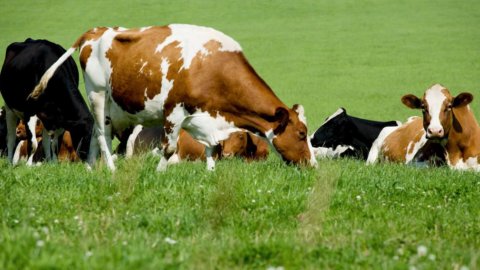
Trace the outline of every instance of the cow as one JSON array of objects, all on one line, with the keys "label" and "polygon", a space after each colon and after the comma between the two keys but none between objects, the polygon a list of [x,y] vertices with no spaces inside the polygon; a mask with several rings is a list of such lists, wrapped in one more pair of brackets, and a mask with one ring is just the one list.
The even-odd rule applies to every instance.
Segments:
[{"label": "cow", "polygon": [[[64,133],[57,137],[59,147],[52,150],[57,160],[61,162],[68,161],[74,162],[79,160],[79,159],[73,146],[71,135],[69,131],[64,131]],[[29,161],[33,164],[41,164],[42,161],[47,159],[47,154],[44,152],[44,148],[37,149],[31,158],[29,157],[33,154],[28,155],[27,145],[28,141],[25,139],[18,142],[14,155],[13,163],[16,164],[23,160]],[[40,136],[35,138],[39,144],[45,138],[43,138]]]},{"label": "cow", "polygon": [[345,108],[339,108],[337,111],[327,118],[323,124],[317,129],[310,139],[312,146],[319,156],[336,157],[354,157],[366,160],[372,144],[377,138],[382,130],[386,127],[395,127],[401,124],[397,121],[392,121],[382,122],[363,119],[348,115]]},{"label": "cow", "polygon": [[306,120],[302,106],[298,105],[288,108],[254,70],[245,57],[239,44],[230,37],[212,28],[181,24],[172,24],[166,26],[129,29],[118,27],[97,27],[86,32],[48,69],[30,95],[34,99],[41,95],[55,71],[76,49],[80,50],[79,57],[84,76],[87,95],[94,115],[95,123],[94,135],[96,139],[91,141],[89,164],[93,165],[99,148],[111,172],[115,170],[111,152],[111,138],[112,130],[122,131],[127,127],[139,124],[146,126],[164,125],[166,133],[162,142],[161,157],[157,171],[164,171],[167,166],[167,159],[175,152],[177,139],[180,129],[184,129],[205,146],[205,150],[208,170],[213,170],[215,165],[212,155],[215,146],[235,131],[248,130],[265,137],[287,163],[317,165],[307,134]]},{"label": "cow", "polygon": [[[43,135],[44,138],[53,133],[59,134],[63,129],[71,131],[73,145],[81,159],[86,159],[88,153],[93,127],[93,118],[87,106],[78,89],[79,76],[76,64],[71,57],[62,57],[62,64],[51,78],[48,87],[44,88],[41,95],[31,98],[31,91],[38,83],[39,79],[54,62],[66,52],[60,45],[44,40],[33,40],[29,38],[22,42],[11,43],[7,48],[5,58],[0,75],[0,91],[6,104],[7,140],[8,156],[10,161],[13,161],[15,142],[16,119],[22,119],[25,123],[31,121],[27,130],[28,140],[32,142],[32,147],[28,147],[29,154],[32,148],[36,147],[36,141],[33,137],[34,129],[33,118],[36,114],[45,127]],[[50,139],[43,139],[44,149],[48,152],[50,151]],[[47,152],[47,158],[51,155]]]},{"label": "cow", "polygon": [[17,164],[21,160],[33,160],[33,163],[37,163],[44,159],[52,159],[60,161],[78,161],[79,159],[73,144],[71,135],[69,131],[59,130],[53,134],[53,139],[49,134],[47,137],[43,137],[45,129],[42,123],[35,115],[28,121],[35,124],[35,136],[31,138],[37,140],[37,144],[45,139],[51,140],[51,143],[48,143],[51,147],[48,152],[43,148],[38,148],[42,151],[38,154],[32,151],[28,156],[27,150],[28,146],[27,128],[23,122],[23,120],[20,120],[16,128],[16,135],[18,143],[14,154],[13,164]]},{"label": "cow", "polygon": [[[250,132],[239,131],[233,133],[226,139],[220,142],[215,149],[213,155],[216,159],[235,157],[243,158],[247,161],[259,160],[266,159],[269,153],[268,144],[263,139],[258,137]],[[199,159],[206,160],[205,151],[205,147],[194,139],[188,132],[181,129],[177,145],[177,153],[179,160],[194,160]]]},{"label": "cow", "polygon": [[[248,161],[265,159],[268,155],[269,151],[267,142],[250,132],[239,131],[231,134],[227,139],[222,141],[216,146],[212,156],[216,159],[220,158],[237,157],[243,158]],[[145,127],[138,125],[126,134],[120,137],[120,143],[115,151],[120,154],[125,153],[126,158],[130,157],[135,153],[140,153],[150,151],[160,144],[165,133],[163,127]],[[193,138],[189,133],[182,129],[179,134],[176,153],[169,160],[169,165],[183,160],[195,160],[200,159],[205,160],[205,147]]]},{"label": "cow", "polygon": [[380,161],[384,161],[416,165],[440,166],[445,163],[443,146],[436,142],[427,140],[425,131],[423,128],[422,117],[414,116],[409,118],[405,123],[400,126],[391,127],[387,127],[382,130],[377,138],[373,143],[367,159],[367,164],[372,164]]},{"label": "cow", "polygon": [[402,97],[402,102],[408,107],[414,109],[421,109],[423,116],[423,127],[427,140],[431,142],[437,142],[444,146],[445,152],[445,158],[448,165],[451,169],[480,171],[480,127],[469,105],[473,99],[473,94],[466,92],[462,92],[456,96],[452,96],[447,88],[439,84],[435,84],[426,90],[422,98],[419,98],[412,94],[409,94]]}]

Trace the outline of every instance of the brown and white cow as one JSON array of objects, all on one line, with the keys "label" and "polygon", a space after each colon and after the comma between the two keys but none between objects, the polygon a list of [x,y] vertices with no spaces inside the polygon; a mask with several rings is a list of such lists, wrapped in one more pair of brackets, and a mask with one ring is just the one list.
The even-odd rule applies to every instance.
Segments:
[{"label": "brown and white cow", "polygon": [[457,169],[472,169],[480,172],[480,128],[468,104],[473,100],[473,95],[469,93],[462,93],[453,98],[447,88],[437,84],[427,89],[422,99],[410,94],[402,97],[402,102],[408,107],[422,110],[423,118],[417,117],[412,118],[405,124],[398,128],[387,131],[374,144],[376,148],[369,153],[368,163],[373,163],[379,155],[389,160],[409,163],[416,156],[427,160],[446,161],[450,168]]},{"label": "brown and white cow", "polygon": [[218,31],[211,28],[189,25],[173,24],[161,27],[148,27],[133,29],[100,27],[92,29],[82,35],[66,53],[48,69],[30,96],[34,98],[40,95],[57,68],[78,48],[80,49],[80,60],[84,75],[86,89],[95,120],[95,136],[97,140],[91,140],[90,164],[94,163],[95,153],[100,149],[110,169],[115,169],[111,153],[111,129],[121,131],[127,127],[139,124],[147,126],[164,125],[166,132],[161,153],[162,157],[156,170],[166,170],[168,157],[175,152],[177,138],[181,127],[206,146],[207,169],[212,170],[215,164],[212,155],[214,146],[234,132],[244,129],[256,132],[267,138],[284,160],[289,163],[317,165],[308,139],[306,124],[302,106],[289,108],[277,97],[266,83],[260,78],[246,59],[239,44],[233,39]]},{"label": "brown and white cow", "polygon": [[473,99],[473,94],[466,92],[461,93],[456,96],[452,96],[447,88],[439,84],[435,84],[427,90],[421,99],[412,94],[406,95],[402,98],[402,102],[407,106],[414,109],[422,109],[423,117],[423,124],[426,134],[426,138],[430,141],[437,141],[444,145],[446,154],[446,160],[450,168],[463,170],[472,169],[476,171],[480,171],[480,127],[469,105]]},{"label": "brown and white cow", "polygon": [[[45,159],[49,160],[51,159],[61,161],[78,161],[80,160],[75,149],[71,135],[69,131],[59,130],[53,133],[53,138],[48,134],[41,121],[38,117],[34,116],[30,118],[27,124],[30,130],[35,130],[35,134],[33,134],[32,139],[36,142],[29,141],[27,134],[27,127],[21,119],[16,128],[16,136],[18,141],[19,141],[15,149],[12,163],[15,165],[20,161],[25,160],[29,166],[39,162]],[[28,144],[33,144],[35,144],[29,156],[28,151]],[[40,141],[44,147],[37,148]]]},{"label": "brown and white cow", "polygon": [[423,127],[423,122],[421,117],[414,116],[409,118],[406,123],[405,123],[400,126],[393,126],[384,128],[380,133],[378,137],[374,142],[369,152],[367,160],[367,164],[372,164],[380,160],[407,164],[414,163],[419,163],[437,166],[444,163],[444,152],[443,147],[440,143],[428,141],[425,135],[425,131]]},{"label": "brown and white cow", "polygon": [[[266,159],[269,152],[269,145],[265,140],[247,131],[239,131],[231,134],[227,139],[222,141],[216,146],[212,155],[214,159],[233,157],[243,158],[248,161]],[[125,154],[125,158],[130,158],[133,154],[144,153],[158,150],[157,146],[161,144],[162,139],[165,135],[163,127],[144,127],[138,124],[133,130],[129,130],[128,134],[120,134],[119,138],[120,142],[115,152],[119,154]],[[173,164],[183,160],[205,160],[205,146],[194,139],[189,133],[182,129],[179,134],[176,153],[170,157],[169,164]]]}]

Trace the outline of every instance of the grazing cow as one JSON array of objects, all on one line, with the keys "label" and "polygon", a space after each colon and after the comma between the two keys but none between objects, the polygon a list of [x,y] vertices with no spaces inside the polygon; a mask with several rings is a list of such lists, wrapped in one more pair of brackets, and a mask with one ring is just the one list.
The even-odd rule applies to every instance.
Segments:
[{"label": "grazing cow", "polygon": [[146,27],[137,29],[113,28],[101,27],[92,29],[82,35],[73,45],[44,75],[31,94],[34,99],[40,95],[55,71],[76,49],[80,49],[80,61],[83,70],[87,95],[90,101],[95,120],[95,140],[91,140],[91,154],[88,163],[93,164],[99,147],[111,171],[115,169],[111,153],[111,130],[121,131],[130,126],[141,124],[145,126],[164,125],[166,134],[162,143],[161,158],[157,170],[166,170],[167,160],[175,151],[177,139],[180,129],[184,129],[196,139],[206,146],[207,169],[213,170],[215,162],[212,157],[214,146],[234,132],[244,129],[257,133],[267,138],[284,160],[289,163],[317,165],[308,139],[303,107],[297,105],[290,109],[277,97],[266,83],[260,78],[246,59],[239,44],[231,38],[220,32],[210,28],[190,25],[173,24],[162,27]]},{"label": "grazing cow", "polygon": [[[8,46],[4,63],[0,75],[0,90],[6,105],[6,118],[8,134],[7,142],[9,160],[13,161],[16,119],[20,118],[25,122],[31,121],[27,132],[28,140],[32,142],[32,147],[28,147],[28,152],[36,146],[37,141],[33,137],[35,125],[31,117],[38,116],[45,128],[44,137],[49,133],[56,132],[65,129],[71,131],[74,148],[78,150],[79,157],[85,160],[88,153],[93,125],[93,118],[78,89],[78,71],[74,60],[70,57],[62,57],[62,64],[51,78],[48,86],[34,99],[29,97],[38,80],[53,63],[66,52],[61,46],[45,40],[36,40],[28,39],[23,42],[12,43]],[[50,140],[42,140],[46,152],[50,151]]]},{"label": "grazing cow", "polygon": [[316,131],[311,138],[312,147],[321,155],[336,157],[337,156],[343,157],[350,156],[366,160],[372,144],[385,127],[395,127],[401,124],[396,121],[381,122],[368,120],[355,117],[348,115],[344,108],[339,108],[335,113],[328,117],[322,125]]},{"label": "grazing cow", "polygon": [[471,169],[476,171],[480,171],[480,127],[469,105],[473,99],[473,94],[464,92],[454,97],[450,93],[448,89],[438,83],[427,89],[422,99],[410,94],[402,97],[402,102],[407,106],[414,109],[422,109],[423,117],[423,127],[426,133],[426,137],[429,141],[438,142],[444,146],[446,155],[445,158],[450,168],[462,170]]}]

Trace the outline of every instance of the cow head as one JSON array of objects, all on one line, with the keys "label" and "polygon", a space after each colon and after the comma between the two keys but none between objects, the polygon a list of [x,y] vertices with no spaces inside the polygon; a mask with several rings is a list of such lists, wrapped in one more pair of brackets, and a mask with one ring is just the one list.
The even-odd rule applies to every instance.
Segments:
[{"label": "cow head", "polygon": [[349,145],[352,139],[351,132],[354,127],[344,108],[339,108],[335,113],[328,117],[322,125],[316,131],[311,139],[311,143],[313,147],[323,147],[336,149],[335,148],[340,145]]},{"label": "cow head", "polygon": [[267,157],[269,152],[268,148],[268,144],[262,139],[255,135],[250,132],[239,131],[231,134],[229,138],[221,142],[222,148],[222,157],[230,157],[237,156],[246,158],[248,161],[256,159],[263,159]]},{"label": "cow head", "polygon": [[[23,140],[27,139],[27,132],[25,124],[23,121],[24,120],[20,120],[16,128],[16,136],[19,140]],[[39,120],[37,120],[35,128],[35,136],[37,137],[41,137],[42,135],[43,127],[44,129],[42,122]]]},{"label": "cow head", "polygon": [[427,139],[438,140],[447,139],[453,124],[454,115],[452,109],[468,105],[473,99],[473,95],[469,93],[462,93],[453,98],[448,90],[448,89],[438,84],[436,84],[426,90],[422,100],[414,95],[409,94],[402,97],[402,101],[407,107],[415,109],[422,109],[423,117],[423,123]]},{"label": "cow head", "polygon": [[307,164],[313,166],[317,165],[308,137],[306,123],[306,119],[304,115],[304,111],[302,105],[294,105],[292,109],[283,108],[281,107],[277,108],[275,113],[276,127],[272,130],[265,134],[285,162],[297,164]]}]

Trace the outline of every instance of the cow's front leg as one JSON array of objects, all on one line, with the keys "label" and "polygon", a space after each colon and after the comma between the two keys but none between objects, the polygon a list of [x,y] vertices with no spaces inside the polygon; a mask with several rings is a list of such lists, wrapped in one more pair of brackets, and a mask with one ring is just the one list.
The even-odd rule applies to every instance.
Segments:
[{"label": "cow's front leg", "polygon": [[206,160],[207,166],[207,170],[209,171],[213,171],[215,168],[215,162],[213,158],[213,154],[215,147],[216,146],[206,146],[205,149]]},{"label": "cow's front leg", "polygon": [[174,123],[167,121],[165,125],[165,135],[162,141],[162,146],[159,153],[161,157],[160,161],[157,167],[157,171],[165,171],[168,165],[178,163],[179,160],[176,154],[178,137],[181,128],[181,124],[182,120],[178,120],[178,121]]}]

